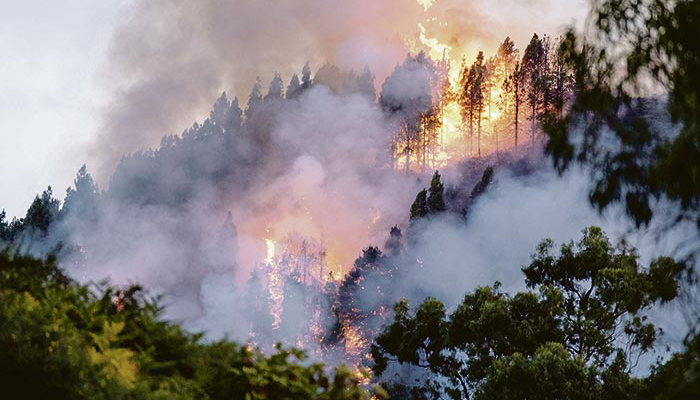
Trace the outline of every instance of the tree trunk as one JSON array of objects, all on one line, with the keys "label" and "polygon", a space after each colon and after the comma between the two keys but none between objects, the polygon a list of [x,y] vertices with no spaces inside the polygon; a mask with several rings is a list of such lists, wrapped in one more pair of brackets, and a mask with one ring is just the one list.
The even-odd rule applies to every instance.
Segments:
[{"label": "tree trunk", "polygon": [[515,103],[515,148],[517,151],[518,143],[518,130],[519,110],[519,100],[516,94]]},{"label": "tree trunk", "polygon": [[421,173],[425,172],[426,166],[426,160],[427,154],[426,156],[427,140],[427,134],[426,125],[424,121],[422,124],[423,137],[422,156],[422,160]]},{"label": "tree trunk", "polygon": [[469,156],[473,156],[473,112],[474,111],[470,110],[469,115]]},{"label": "tree trunk", "polygon": [[406,146],[404,150],[405,154],[405,172],[408,176],[408,174],[410,167],[410,132],[408,126],[405,127],[406,141]]},{"label": "tree trunk", "polygon": [[481,133],[481,109],[479,109],[477,115],[478,113],[478,119],[477,124],[478,128],[477,133],[478,131],[477,142],[477,146],[478,152],[477,150],[478,157],[481,157],[480,137]]},{"label": "tree trunk", "polygon": [[535,139],[535,134],[536,114],[536,104],[532,104],[532,113],[531,132],[531,144],[533,148],[535,143],[534,137]]}]

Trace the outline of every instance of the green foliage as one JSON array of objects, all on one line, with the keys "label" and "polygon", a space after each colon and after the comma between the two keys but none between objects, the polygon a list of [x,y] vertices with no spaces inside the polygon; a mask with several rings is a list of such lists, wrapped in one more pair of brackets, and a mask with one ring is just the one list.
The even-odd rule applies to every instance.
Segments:
[{"label": "green foliage", "polygon": [[278,348],[273,355],[264,355],[259,351],[224,340],[211,343],[201,342],[201,335],[186,334],[179,326],[158,319],[161,309],[155,300],[145,298],[139,286],[119,289],[102,284],[90,288],[73,282],[62,273],[53,260],[42,261],[27,257],[10,255],[6,250],[0,254],[0,375],[3,394],[13,398],[92,399],[366,399],[370,394],[358,385],[357,380],[347,369],[340,367],[329,377],[323,364],[310,364],[301,350]]},{"label": "green foliage", "polygon": [[[595,170],[596,183],[590,195],[591,202],[602,209],[612,203],[622,203],[638,225],[648,224],[653,215],[652,201],[667,198],[681,206],[674,215],[678,220],[687,219],[700,223],[700,73],[700,46],[697,39],[700,35],[700,0],[594,0],[591,18],[593,31],[579,35],[572,31],[567,34],[561,48],[563,59],[574,72],[577,96],[565,118],[551,118],[545,127],[550,139],[547,149],[561,171],[576,161],[592,166]],[[649,87],[667,91],[667,100],[641,99]],[[676,127],[662,121],[668,120],[669,113]],[[584,134],[574,136],[581,126]]]},{"label": "green foliage", "polygon": [[523,399],[552,400],[560,399],[581,400],[586,400],[599,398],[596,394],[597,383],[595,370],[587,366],[579,359],[573,358],[560,343],[546,343],[537,349],[535,354],[531,357],[518,353],[494,361],[491,374],[485,384],[479,387],[474,399],[511,400]]},{"label": "green foliage", "polygon": [[470,196],[470,201],[472,201],[484,193],[493,180],[494,170],[492,166],[487,166],[482,175],[482,177],[478,183],[474,187]]},{"label": "green foliage", "polygon": [[674,355],[667,363],[657,366],[651,375],[648,379],[648,387],[647,398],[657,400],[678,400],[695,398],[700,392],[700,335],[693,335],[689,340],[684,351]]},{"label": "green foliage", "polygon": [[427,191],[424,189],[418,193],[411,207],[410,214],[410,219],[412,220],[424,217],[429,214],[429,209],[427,199]]},{"label": "green foliage", "polygon": [[498,284],[470,292],[449,316],[443,304],[435,298],[427,298],[412,314],[405,300],[395,306],[394,321],[377,337],[372,349],[375,373],[381,376],[392,361],[430,371],[434,375],[429,381],[403,387],[403,393],[436,389],[453,398],[465,398],[472,395],[482,399],[550,399],[629,398],[640,389],[640,382],[629,375],[639,356],[653,347],[658,331],[645,317],[643,312],[660,301],[669,301],[676,297],[679,277],[685,266],[668,258],[658,258],[646,270],[640,267],[635,250],[623,244],[614,248],[599,228],[584,229],[580,242],[562,245],[559,256],[551,254],[552,242],[547,239],[540,244],[531,264],[523,269],[528,287],[535,290],[510,295],[500,292]]},{"label": "green foliage", "polygon": [[50,225],[59,214],[60,205],[60,201],[54,198],[50,185],[42,194],[41,196],[36,196],[34,200],[27,211],[24,221],[25,226],[28,227],[33,228],[43,233],[47,232]]},{"label": "green foliage", "polygon": [[87,170],[86,165],[83,165],[79,170],[74,181],[75,188],[67,188],[66,195],[61,213],[65,216],[71,214],[81,223],[85,223],[94,222],[97,217],[100,198],[99,190],[92,177]]},{"label": "green foliage", "polygon": [[418,193],[411,207],[410,214],[410,219],[413,220],[425,217],[429,215],[439,213],[445,211],[446,207],[444,199],[444,185],[441,180],[441,176],[437,170],[432,177],[430,186],[427,190],[423,190]]},{"label": "green foliage", "polygon": [[583,238],[576,244],[572,242],[561,246],[559,258],[550,254],[553,247],[551,240],[545,240],[539,245],[531,264],[523,269],[528,287],[543,290],[556,290],[561,294],[564,313],[562,327],[568,349],[586,362],[592,361],[597,365],[603,365],[616,349],[617,344],[614,339],[624,334],[628,337],[627,352],[637,349],[643,353],[651,349],[658,330],[639,313],[659,301],[669,301],[677,296],[679,275],[685,267],[669,258],[660,258],[652,262],[648,270],[641,270],[635,250],[622,243],[615,250],[600,228],[592,227],[584,230]]},{"label": "green foliage", "polygon": [[431,183],[428,193],[427,203],[429,208],[432,212],[441,212],[446,210],[444,199],[444,186],[441,181],[441,177],[438,171],[435,171]]}]

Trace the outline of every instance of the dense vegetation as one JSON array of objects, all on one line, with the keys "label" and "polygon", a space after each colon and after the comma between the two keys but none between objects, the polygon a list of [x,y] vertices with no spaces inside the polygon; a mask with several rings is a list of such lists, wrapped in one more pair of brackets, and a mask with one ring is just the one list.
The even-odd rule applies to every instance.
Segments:
[{"label": "dense vegetation", "polygon": [[[374,370],[378,375],[387,375],[386,388],[394,398],[429,399],[447,395],[451,398],[508,399],[643,399],[656,389],[660,398],[666,398],[664,379],[677,379],[668,371],[678,368],[690,368],[690,373],[677,380],[680,388],[698,386],[698,377],[692,369],[697,368],[698,356],[695,343],[690,345],[687,352],[676,356],[669,364],[659,367],[652,376],[643,379],[631,373],[643,354],[653,349],[660,330],[644,315],[655,303],[672,301],[677,295],[685,266],[665,257],[655,259],[647,269],[641,267],[635,250],[625,245],[613,246],[598,227],[585,230],[580,242],[563,244],[558,256],[552,254],[553,243],[548,240],[542,241],[529,266],[522,268],[529,291],[510,295],[499,290],[500,284],[478,288],[466,294],[461,304],[449,313],[438,299],[428,298],[413,311],[405,300],[394,306],[394,320],[376,339],[372,352],[375,361]],[[388,373],[393,362],[429,371],[429,379],[406,380]]]},{"label": "dense vegetation", "polygon": [[176,324],[164,321],[159,316],[162,310],[155,299],[149,299],[138,285],[121,289],[104,284],[80,285],[66,276],[52,259],[45,261],[11,254],[5,251],[0,254],[0,378],[4,398],[106,399],[361,399],[369,397],[368,391],[358,387],[356,379],[349,370],[339,366],[330,377],[323,365],[307,363],[305,354],[301,350],[279,348],[275,354],[265,355],[256,350],[224,340],[204,343],[199,335],[185,332]]},{"label": "dense vegetation", "polygon": [[[371,396],[399,399],[693,399],[700,393],[700,342],[697,314],[691,314],[689,333],[682,349],[646,369],[636,369],[640,360],[659,347],[660,329],[649,316],[651,310],[678,299],[683,290],[698,290],[692,254],[680,261],[662,256],[643,266],[635,249],[623,243],[614,246],[598,227],[587,228],[578,242],[564,243],[557,253],[551,240],[543,241],[523,271],[527,290],[512,294],[502,291],[499,283],[470,290],[454,308],[419,291],[425,300],[413,309],[395,283],[423,266],[408,251],[427,222],[441,218],[467,223],[471,205],[492,185],[494,168],[480,166],[476,185],[446,189],[438,172],[414,200],[405,232],[393,227],[384,248],[366,247],[342,282],[318,289],[317,305],[331,327],[320,340],[326,351],[338,349],[352,327],[375,339],[371,346],[374,380],[382,386],[371,389],[361,386],[353,372],[342,366],[333,369],[309,361],[303,351],[279,346],[272,355],[228,340],[208,341],[162,318],[163,308],[139,286],[119,288],[105,283],[81,284],[68,277],[51,255],[45,261],[24,254],[80,254],[81,249],[64,240],[67,223],[89,225],[99,218],[101,203],[111,201],[126,205],[165,205],[176,209],[191,200],[202,186],[248,185],[268,149],[271,116],[281,103],[291,104],[315,83],[327,86],[331,91],[376,100],[371,72],[347,73],[327,64],[312,78],[307,64],[300,79],[295,75],[283,95],[281,76],[275,76],[265,97],[258,79],[244,109],[223,95],[215,103],[209,119],[177,136],[164,137],[159,150],[128,155],[120,162],[108,192],[100,193],[84,166],[61,206],[50,187],[35,199],[23,218],[10,221],[0,212],[0,247],[10,246],[0,252],[0,386],[8,398],[109,399],[361,399]],[[543,124],[548,137],[547,149],[562,171],[576,160],[592,168],[596,182],[590,201],[601,208],[620,201],[638,225],[650,224],[658,200],[675,204],[668,226],[687,220],[700,224],[700,163],[698,27],[700,3],[693,0],[594,0],[594,43],[585,43],[572,31],[558,44],[534,35],[521,58],[511,39],[505,39],[496,56],[487,60],[481,52],[470,67],[463,61],[456,94],[444,89],[436,101],[430,88],[445,85],[446,64],[434,63],[423,54],[408,57],[387,79],[378,98],[379,109],[394,123],[386,165],[396,169],[402,156],[408,173],[412,155],[424,171],[434,160],[441,103],[456,100],[469,138],[469,152],[481,156],[482,117],[493,101],[508,117],[499,129],[513,133],[513,146],[517,148],[521,116],[529,115],[529,140],[535,148],[537,124]],[[262,332],[271,328],[268,294],[255,273],[249,282],[250,300]],[[643,86],[651,82],[668,91],[668,101],[641,99]],[[294,343],[309,328],[297,321],[295,326],[280,325]],[[406,77],[417,80],[421,92],[409,99],[401,94]],[[669,112],[675,124],[662,124],[653,116]],[[286,296],[287,312],[303,297]],[[495,86],[500,86],[500,99],[490,99]],[[292,277],[284,283],[287,289],[300,283]],[[188,177],[182,180],[159,179],[167,175]],[[226,229],[236,235],[229,215]],[[394,314],[377,312],[393,306]]]}]

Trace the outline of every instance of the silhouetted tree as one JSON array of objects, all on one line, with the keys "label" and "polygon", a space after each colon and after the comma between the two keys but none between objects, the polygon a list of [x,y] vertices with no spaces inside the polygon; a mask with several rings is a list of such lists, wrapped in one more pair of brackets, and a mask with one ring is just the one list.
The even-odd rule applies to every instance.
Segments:
[{"label": "silhouetted tree", "polygon": [[410,214],[410,219],[413,220],[421,218],[427,216],[429,213],[429,209],[427,199],[427,190],[421,190],[417,195],[411,207]]},{"label": "silhouetted tree", "polygon": [[263,98],[261,93],[262,87],[262,82],[258,76],[249,96],[248,101],[245,112],[246,122],[251,119],[252,119],[258,106],[262,103]]},{"label": "silhouetted tree", "polygon": [[542,81],[544,73],[544,54],[545,52],[543,44],[537,34],[534,34],[530,42],[524,52],[521,64],[524,85],[527,95],[527,100],[530,107],[531,131],[530,130],[531,142],[534,146],[538,111],[541,106],[542,88]]},{"label": "silhouetted tree", "polygon": [[438,171],[435,171],[431,181],[431,184],[428,190],[427,204],[430,211],[432,213],[445,211],[446,209],[444,198],[444,186],[441,181],[441,177]]},{"label": "silhouetted tree", "polygon": [[281,77],[278,73],[276,73],[270,83],[267,94],[265,96],[264,100],[267,101],[281,99],[283,94],[283,83]]},{"label": "silhouetted tree", "polygon": [[50,185],[40,196],[37,195],[27,211],[24,221],[24,226],[27,228],[33,229],[43,234],[47,233],[50,225],[59,216],[60,201],[53,197],[54,196]]},{"label": "silhouetted tree", "polygon": [[288,99],[297,98],[300,93],[301,89],[301,85],[298,78],[297,74],[295,73],[292,77],[286,91],[286,98]]}]

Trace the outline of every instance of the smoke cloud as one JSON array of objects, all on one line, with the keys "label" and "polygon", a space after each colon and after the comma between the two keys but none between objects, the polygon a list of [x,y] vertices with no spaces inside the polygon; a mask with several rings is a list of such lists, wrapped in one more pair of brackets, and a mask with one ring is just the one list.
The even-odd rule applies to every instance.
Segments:
[{"label": "smoke cloud", "polygon": [[473,58],[479,48],[492,53],[508,33],[523,48],[534,32],[548,32],[554,35],[566,24],[583,17],[586,1],[555,0],[507,1],[496,4],[485,0],[435,0],[427,10],[414,0],[345,0],[329,2],[317,0],[284,0],[271,3],[253,0],[229,2],[217,0],[189,1],[134,1],[127,9],[114,35],[109,60],[102,74],[107,91],[113,93],[113,98],[104,112],[98,139],[93,147],[93,165],[98,165],[98,175],[104,182],[122,155],[156,144],[163,135],[179,132],[206,112],[212,98],[225,89],[237,95],[243,105],[257,75],[267,81],[278,71],[287,82],[308,61],[317,68],[327,62],[346,68],[358,70],[368,65],[377,78],[377,87],[409,50],[431,50],[421,41],[419,23],[424,27],[424,39],[434,39],[450,47],[449,55],[455,60],[464,55]]},{"label": "smoke cloud", "polygon": [[[386,168],[392,128],[374,100],[360,94],[336,94],[326,86],[315,85],[297,98],[273,99],[265,104],[262,129],[240,130],[231,139],[218,133],[198,138],[200,130],[219,129],[214,115],[179,138],[166,137],[158,150],[121,156],[154,146],[165,136],[179,132],[209,111],[212,100],[224,89],[238,97],[242,107],[257,76],[268,79],[279,71],[285,82],[308,61],[316,67],[329,63],[357,71],[368,65],[378,87],[410,50],[436,51],[444,44],[451,58],[473,57],[480,48],[491,54],[507,34],[523,49],[534,31],[554,34],[562,27],[561,21],[582,15],[582,5],[572,7],[569,1],[501,1],[497,6],[485,1],[436,0],[426,9],[415,0],[136,1],[128,8],[125,22],[115,31],[110,61],[102,75],[114,95],[102,117],[103,128],[94,147],[100,178],[112,176],[95,221],[86,225],[69,218],[61,229],[81,250],[62,262],[73,276],[85,281],[110,278],[115,284],[140,283],[156,294],[164,294],[169,318],[181,320],[189,329],[207,331],[212,338],[227,335],[235,340],[248,340],[252,327],[261,321],[252,306],[246,283],[260,267],[268,252],[264,239],[278,240],[296,233],[319,242],[326,251],[331,272],[342,276],[367,245],[383,246],[393,225],[408,229],[408,212],[416,193],[428,185],[428,176],[406,175]],[[414,229],[413,243],[402,257],[423,266],[392,283],[394,293],[407,296],[414,306],[428,295],[440,298],[449,308],[461,301],[463,293],[498,280],[510,292],[524,289],[520,268],[544,237],[559,243],[580,237],[580,231],[589,224],[602,226],[614,241],[626,236],[633,244],[643,245],[643,260],[667,253],[669,243],[656,241],[648,234],[629,236],[630,223],[616,210],[601,215],[587,204],[587,190],[590,181],[586,171],[574,170],[560,178],[539,154],[533,173],[515,176],[508,168],[497,169],[495,184],[471,207],[466,221],[455,215],[435,218]],[[413,74],[398,75],[394,97],[418,97],[424,89]],[[463,165],[442,170],[447,186],[476,184],[468,179],[465,184]],[[313,319],[303,307],[288,307],[288,317],[298,324]],[[287,294],[292,298],[306,295],[293,288]],[[372,297],[359,300],[365,304],[377,304]],[[276,331],[281,341],[289,331]]]}]

